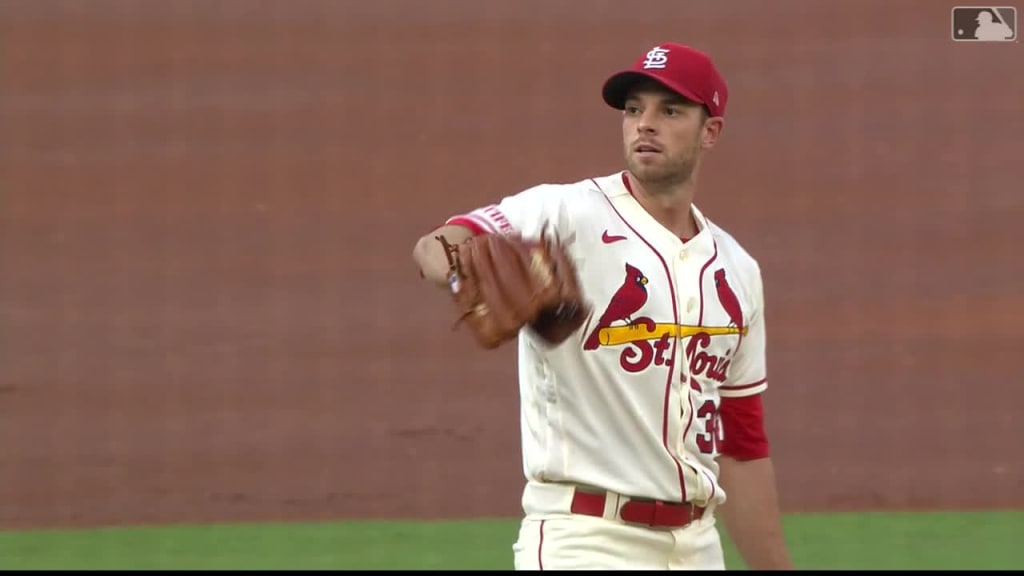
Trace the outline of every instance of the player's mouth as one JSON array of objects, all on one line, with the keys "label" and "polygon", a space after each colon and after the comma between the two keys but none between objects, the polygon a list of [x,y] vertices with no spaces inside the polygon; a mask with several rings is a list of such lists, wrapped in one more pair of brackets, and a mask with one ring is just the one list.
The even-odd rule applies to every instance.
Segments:
[{"label": "player's mouth", "polygon": [[641,143],[634,146],[633,150],[636,155],[642,157],[647,157],[656,155],[662,152],[661,148],[655,145],[646,143]]}]

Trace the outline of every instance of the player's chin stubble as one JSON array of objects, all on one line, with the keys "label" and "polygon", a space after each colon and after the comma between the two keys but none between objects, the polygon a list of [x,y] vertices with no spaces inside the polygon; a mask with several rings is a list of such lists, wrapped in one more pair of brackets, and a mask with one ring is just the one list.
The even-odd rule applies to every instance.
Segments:
[{"label": "player's chin stubble", "polygon": [[682,158],[663,158],[652,164],[638,162],[631,152],[627,152],[626,157],[627,167],[633,176],[645,189],[649,193],[656,193],[661,190],[669,191],[674,187],[686,183],[691,179],[695,165],[695,155],[688,155]]}]

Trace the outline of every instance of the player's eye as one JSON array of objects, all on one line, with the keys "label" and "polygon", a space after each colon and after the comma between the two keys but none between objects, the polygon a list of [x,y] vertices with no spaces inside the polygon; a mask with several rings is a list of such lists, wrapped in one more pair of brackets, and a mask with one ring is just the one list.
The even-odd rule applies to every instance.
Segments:
[{"label": "player's eye", "polygon": [[681,113],[680,112],[679,108],[672,106],[666,108],[666,115],[671,116],[677,116]]},{"label": "player's eye", "polygon": [[636,115],[640,112],[638,107],[634,105],[627,105],[624,110],[629,115]]}]

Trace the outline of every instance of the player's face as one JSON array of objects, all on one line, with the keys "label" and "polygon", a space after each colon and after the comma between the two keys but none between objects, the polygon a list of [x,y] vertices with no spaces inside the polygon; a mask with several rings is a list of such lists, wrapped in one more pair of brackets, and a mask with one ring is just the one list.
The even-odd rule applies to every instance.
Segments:
[{"label": "player's face", "polygon": [[720,129],[721,119],[708,119],[703,107],[687,100],[657,84],[652,83],[640,86],[632,91],[626,101],[623,113],[623,135],[625,159],[630,172],[641,182],[656,184],[672,184],[685,182],[690,179],[702,151],[713,146]]}]

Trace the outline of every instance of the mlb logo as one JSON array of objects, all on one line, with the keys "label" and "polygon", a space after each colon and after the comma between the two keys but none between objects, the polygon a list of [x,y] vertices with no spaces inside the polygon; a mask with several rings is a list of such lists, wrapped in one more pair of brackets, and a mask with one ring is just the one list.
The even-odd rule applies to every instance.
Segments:
[{"label": "mlb logo", "polygon": [[1015,7],[960,6],[952,8],[952,40],[960,42],[1010,42],[1017,40],[1017,13]]}]

